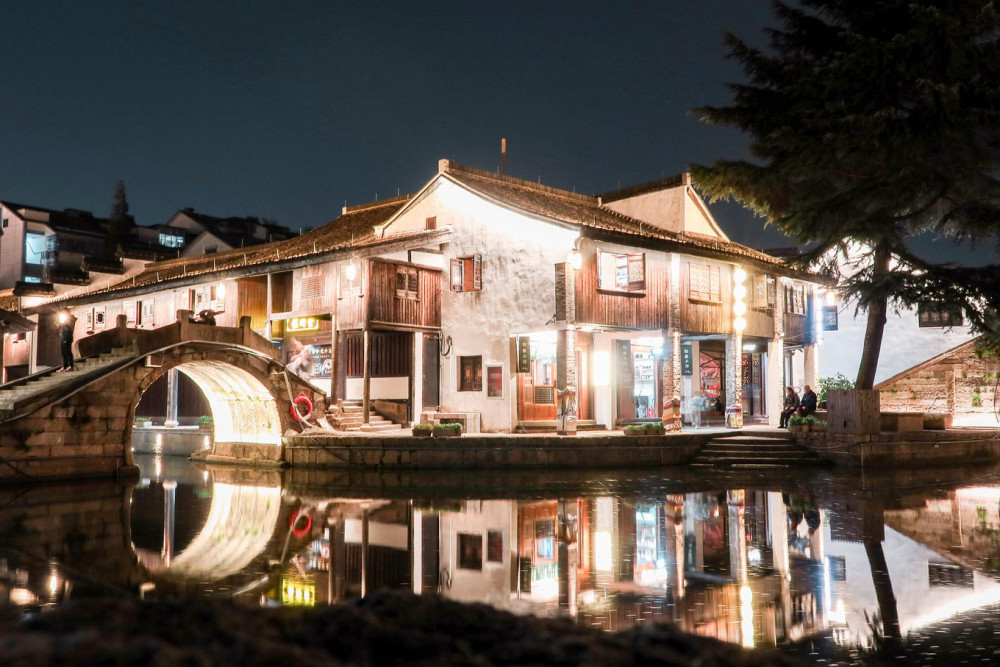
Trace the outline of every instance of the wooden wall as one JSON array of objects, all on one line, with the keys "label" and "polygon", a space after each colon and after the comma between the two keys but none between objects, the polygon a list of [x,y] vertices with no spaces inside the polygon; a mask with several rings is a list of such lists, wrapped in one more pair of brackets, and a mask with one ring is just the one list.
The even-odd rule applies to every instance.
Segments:
[{"label": "wooden wall", "polygon": [[238,280],[238,316],[251,316],[251,329],[260,329],[266,326],[267,316],[267,276],[258,276],[250,278],[243,278]]},{"label": "wooden wall", "polygon": [[[411,264],[394,262],[383,260],[374,260],[370,263],[369,322],[373,322],[438,328],[441,324],[441,270],[423,267],[418,268]],[[396,289],[397,270],[400,266],[417,270],[419,285],[417,298],[398,297]]]},{"label": "wooden wall", "polygon": [[575,287],[576,319],[578,323],[649,329],[663,329],[668,326],[669,298],[668,288],[670,268],[668,254],[660,252],[645,251],[645,292],[627,293],[598,289],[597,251],[622,254],[635,253],[638,249],[608,244],[600,244],[584,240],[581,246],[582,265],[580,270],[576,272]]},{"label": "wooden wall", "polygon": [[[685,257],[682,256],[680,264],[680,302],[681,330],[690,333],[732,333],[732,266],[705,259]],[[707,265],[720,268],[720,285],[721,303],[710,303],[690,299],[690,268],[691,263]]]}]

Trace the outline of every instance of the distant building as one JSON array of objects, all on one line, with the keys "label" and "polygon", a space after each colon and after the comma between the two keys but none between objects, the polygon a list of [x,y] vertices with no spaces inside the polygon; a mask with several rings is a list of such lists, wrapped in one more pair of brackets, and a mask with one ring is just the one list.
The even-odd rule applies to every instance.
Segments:
[{"label": "distant building", "polygon": [[174,214],[165,224],[135,229],[137,237],[171,250],[171,256],[193,256],[223,252],[233,249],[289,239],[297,235],[288,228],[267,220],[255,217],[218,217],[197,212],[192,208],[185,208]]}]

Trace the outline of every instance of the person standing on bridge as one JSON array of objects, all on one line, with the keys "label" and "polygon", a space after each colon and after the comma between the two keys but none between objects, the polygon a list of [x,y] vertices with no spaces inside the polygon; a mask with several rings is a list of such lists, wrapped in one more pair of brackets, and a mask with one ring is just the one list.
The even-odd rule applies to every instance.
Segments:
[{"label": "person standing on bridge", "polygon": [[75,370],[72,347],[74,338],[76,319],[69,310],[64,308],[60,312],[58,316],[59,325],[58,330],[60,341],[62,361],[62,367],[58,372],[66,372]]}]

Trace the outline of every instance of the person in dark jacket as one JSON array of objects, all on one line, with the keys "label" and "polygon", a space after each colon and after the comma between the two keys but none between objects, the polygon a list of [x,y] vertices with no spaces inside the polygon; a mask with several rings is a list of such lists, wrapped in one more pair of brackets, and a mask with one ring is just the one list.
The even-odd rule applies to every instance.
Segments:
[{"label": "person in dark jacket", "polygon": [[75,370],[72,349],[76,319],[67,309],[63,309],[58,316],[58,331],[60,339],[60,345],[62,360],[62,367],[58,372],[66,372]]},{"label": "person in dark jacket", "polygon": [[800,404],[799,398],[792,387],[786,387],[786,394],[784,402],[784,408],[782,411],[780,421],[780,427],[785,428],[790,417],[794,415]]},{"label": "person in dark jacket", "polygon": [[805,385],[799,408],[799,414],[802,416],[806,416],[811,415],[816,412],[817,406],[817,396],[809,385]]}]

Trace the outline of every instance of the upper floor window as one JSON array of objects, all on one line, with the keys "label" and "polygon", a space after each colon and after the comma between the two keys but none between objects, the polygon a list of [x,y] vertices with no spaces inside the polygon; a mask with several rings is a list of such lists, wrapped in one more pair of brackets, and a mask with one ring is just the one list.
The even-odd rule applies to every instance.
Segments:
[{"label": "upper floor window", "polygon": [[946,327],[963,326],[964,322],[963,314],[961,308],[957,306],[935,303],[923,303],[918,305],[918,319],[919,327]]},{"label": "upper floor window", "polygon": [[184,245],[184,236],[169,234],[161,232],[159,234],[159,244],[166,247],[175,248],[182,248]]},{"label": "upper floor window", "polygon": [[786,313],[802,315],[806,315],[807,299],[805,285],[796,284],[788,287],[785,293],[786,298],[785,309]]},{"label": "upper floor window", "polygon": [[396,278],[396,298],[419,299],[419,271],[415,268],[402,266],[397,267]]},{"label": "upper floor window", "polygon": [[41,234],[27,233],[25,236],[25,264],[35,264],[40,265],[45,263],[45,255],[47,248],[47,244],[45,236]]},{"label": "upper floor window", "polygon": [[645,270],[644,253],[632,253],[620,254],[597,251],[598,275],[598,289],[625,292],[643,292],[645,288]]},{"label": "upper floor window", "polygon": [[754,275],[750,281],[752,288],[747,301],[750,307],[758,309],[770,309],[774,307],[776,296],[776,282],[774,278],[766,275]]},{"label": "upper floor window", "polygon": [[425,220],[425,230],[437,230],[437,223],[436,216],[432,217],[427,217]]},{"label": "upper floor window", "polygon": [[209,246],[204,247],[204,254],[212,254],[217,253],[218,249],[217,245],[213,245]]},{"label": "upper floor window", "polygon": [[463,292],[474,291],[482,291],[482,255],[477,254],[467,257],[452,258],[450,264],[450,282],[451,290]]},{"label": "upper floor window", "polygon": [[714,303],[721,303],[722,299],[721,292],[721,267],[692,263],[689,266],[689,299]]}]

